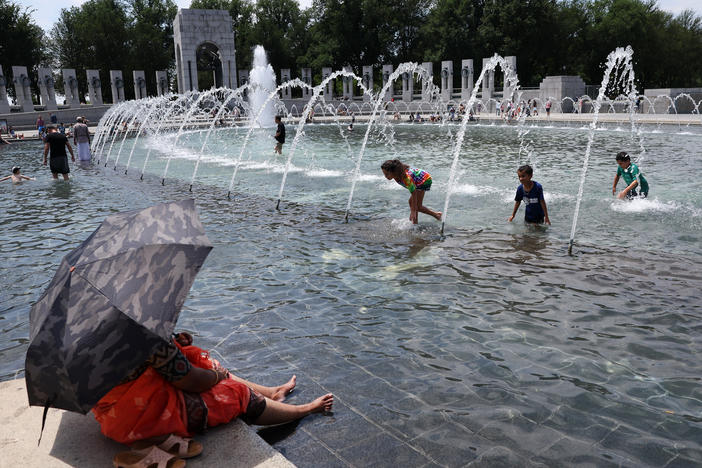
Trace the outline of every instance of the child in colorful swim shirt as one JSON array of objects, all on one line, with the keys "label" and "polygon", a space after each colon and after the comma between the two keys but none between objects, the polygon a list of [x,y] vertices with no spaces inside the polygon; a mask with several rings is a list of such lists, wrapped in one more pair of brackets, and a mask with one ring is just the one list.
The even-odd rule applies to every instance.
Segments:
[{"label": "child in colorful swim shirt", "polygon": [[621,176],[627,185],[625,189],[618,194],[616,198],[623,199],[625,198],[630,199],[637,196],[636,187],[640,185],[640,195],[645,198],[648,194],[649,188],[647,181],[639,170],[638,166],[630,161],[630,157],[626,152],[622,151],[617,154],[615,159],[618,165],[617,173],[614,179],[612,195],[616,195],[616,187]]},{"label": "child in colorful swim shirt", "polygon": [[517,189],[515,197],[515,202],[512,214],[507,221],[512,222],[523,199],[525,203],[525,223],[541,224],[546,223],[550,225],[550,222],[541,184],[532,180],[533,174],[533,168],[529,165],[523,165],[518,168],[517,172],[520,183]]},{"label": "child in colorful swim shirt", "polygon": [[409,199],[410,211],[409,220],[414,224],[418,224],[418,213],[421,212],[429,215],[440,221],[443,213],[431,210],[423,205],[423,199],[426,191],[430,190],[432,179],[429,173],[420,169],[413,168],[403,163],[397,159],[393,160],[386,160],[381,166],[383,173],[387,180],[393,179],[400,185],[408,189],[411,195]]}]

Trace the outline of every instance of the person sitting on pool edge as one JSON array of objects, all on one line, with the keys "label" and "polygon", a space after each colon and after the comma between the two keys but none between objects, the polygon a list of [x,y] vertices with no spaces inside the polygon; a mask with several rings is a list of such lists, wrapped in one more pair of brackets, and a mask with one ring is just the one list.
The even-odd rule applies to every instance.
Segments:
[{"label": "person sitting on pool edge", "polygon": [[630,157],[625,151],[621,151],[616,156],[616,161],[618,165],[617,173],[614,179],[612,191],[613,197],[616,193],[616,187],[621,176],[627,185],[625,189],[620,192],[617,196],[618,199],[631,199],[637,196],[636,187],[640,185],[640,196],[644,198],[648,197],[649,187],[647,181],[639,169],[638,166],[630,161]]},{"label": "person sitting on pool edge", "polygon": [[550,225],[551,223],[549,218],[542,187],[538,182],[532,181],[533,169],[530,165],[523,165],[518,168],[517,172],[519,181],[521,182],[517,189],[515,197],[515,202],[512,214],[507,221],[512,222],[523,199],[525,202],[525,222],[533,224],[543,224],[544,222]]},{"label": "person sitting on pool edge", "polygon": [[193,339],[189,333],[178,333],[173,340],[163,342],[149,359],[100,399],[92,410],[104,435],[120,443],[129,444],[142,440],[156,438],[172,434],[183,437],[189,437],[208,428],[227,423],[240,416],[247,424],[266,425],[280,424],[302,418],[313,413],[330,412],[333,404],[333,396],[330,392],[306,404],[292,405],[281,402],[296,386],[296,376],[280,386],[268,387],[244,380],[232,374],[204,350],[192,345]]}]

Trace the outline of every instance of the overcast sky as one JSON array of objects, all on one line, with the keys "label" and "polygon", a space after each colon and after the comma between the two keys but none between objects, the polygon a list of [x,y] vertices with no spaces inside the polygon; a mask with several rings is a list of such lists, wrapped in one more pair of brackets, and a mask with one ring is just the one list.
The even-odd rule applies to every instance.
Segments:
[{"label": "overcast sky", "polygon": [[[61,8],[67,8],[71,6],[78,6],[85,2],[85,0],[67,0],[59,2],[55,0],[16,0],[16,2],[28,8],[33,11],[32,15],[38,25],[47,31],[51,29],[53,25],[57,20]],[[658,5],[663,9],[676,14],[685,9],[693,9],[698,15],[702,15],[702,0],[659,0]],[[188,8],[192,0],[174,0],[179,8]],[[298,0],[302,8],[306,8],[311,5],[312,0]]]}]

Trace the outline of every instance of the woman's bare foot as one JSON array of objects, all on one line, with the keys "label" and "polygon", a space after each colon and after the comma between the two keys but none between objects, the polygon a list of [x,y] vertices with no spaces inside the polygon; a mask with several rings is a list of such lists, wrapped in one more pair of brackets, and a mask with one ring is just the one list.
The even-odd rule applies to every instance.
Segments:
[{"label": "woman's bare foot", "polygon": [[333,394],[329,393],[320,397],[309,403],[310,408],[309,409],[309,413],[316,413],[327,412],[331,411],[333,403]]},{"label": "woman's bare foot", "polygon": [[287,395],[288,395],[292,392],[296,385],[296,377],[294,374],[291,379],[286,383],[276,388],[274,393],[271,399],[278,401],[284,401]]}]

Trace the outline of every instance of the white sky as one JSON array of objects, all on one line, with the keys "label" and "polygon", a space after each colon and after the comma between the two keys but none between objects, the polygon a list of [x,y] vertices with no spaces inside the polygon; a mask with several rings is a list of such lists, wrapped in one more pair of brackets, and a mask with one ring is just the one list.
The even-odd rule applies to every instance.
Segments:
[{"label": "white sky", "polygon": [[[51,29],[58,18],[61,8],[67,8],[71,6],[79,6],[87,0],[66,0],[59,2],[55,0],[14,0],[19,4],[26,7],[33,11],[32,15],[38,25],[47,31]],[[658,4],[660,8],[676,14],[685,9],[693,9],[697,14],[702,16],[702,1],[698,0],[658,0]],[[179,8],[189,8],[191,0],[174,0]],[[303,9],[311,6],[312,0],[297,0]]]}]

